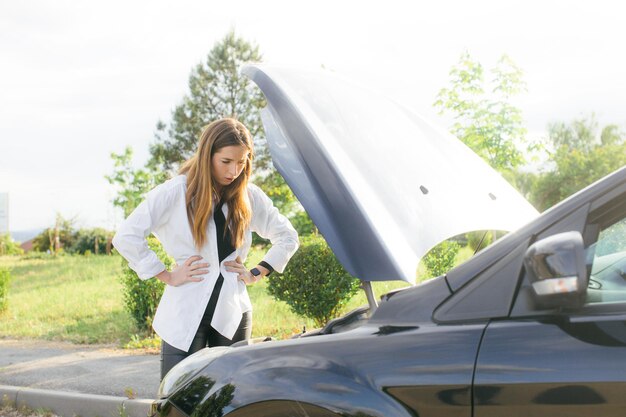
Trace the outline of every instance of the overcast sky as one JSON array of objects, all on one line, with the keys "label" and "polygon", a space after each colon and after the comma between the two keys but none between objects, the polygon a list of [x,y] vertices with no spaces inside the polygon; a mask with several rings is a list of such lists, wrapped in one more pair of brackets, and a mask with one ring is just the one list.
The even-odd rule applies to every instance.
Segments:
[{"label": "overcast sky", "polygon": [[0,193],[9,192],[9,226],[12,231],[52,226],[57,211],[65,217],[77,216],[78,226],[115,228],[122,216],[111,204],[114,193],[103,176],[112,172],[110,152],[120,152],[129,144],[135,149],[137,167],[145,163],[158,119],[169,122],[171,111],[187,92],[187,80],[191,70],[231,28],[246,39],[259,45],[266,63],[327,67],[373,86],[432,120],[443,123],[431,107],[438,90],[448,84],[448,72],[465,49],[488,68],[505,52],[523,69],[528,91],[516,101],[523,110],[527,127],[534,135],[544,132],[549,121],[568,121],[595,112],[600,122],[626,126],[626,60],[624,52],[626,37],[626,14],[622,2],[596,1],[362,1],[270,1],[266,0],[190,1],[121,0],[67,1],[24,0],[0,2]]}]

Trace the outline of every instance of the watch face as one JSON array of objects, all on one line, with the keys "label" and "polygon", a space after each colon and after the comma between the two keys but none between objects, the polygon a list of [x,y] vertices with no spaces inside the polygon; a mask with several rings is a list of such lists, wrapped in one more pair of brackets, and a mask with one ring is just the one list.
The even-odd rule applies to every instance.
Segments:
[{"label": "watch face", "polygon": [[251,269],[250,272],[251,272],[253,276],[259,276],[261,273],[259,269],[255,267],[256,268]]}]

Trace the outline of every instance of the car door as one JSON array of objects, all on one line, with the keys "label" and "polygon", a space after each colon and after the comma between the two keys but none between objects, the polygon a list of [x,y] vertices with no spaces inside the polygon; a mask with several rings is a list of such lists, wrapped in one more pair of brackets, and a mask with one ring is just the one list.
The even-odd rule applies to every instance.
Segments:
[{"label": "car door", "polygon": [[573,310],[564,308],[545,311],[535,307],[529,298],[529,285],[523,277],[514,308],[509,319],[490,322],[485,331],[477,359],[473,395],[475,417],[504,416],[552,416],[626,416],[626,193],[615,191],[610,195],[589,204],[581,232],[585,241],[589,284],[584,306]]}]

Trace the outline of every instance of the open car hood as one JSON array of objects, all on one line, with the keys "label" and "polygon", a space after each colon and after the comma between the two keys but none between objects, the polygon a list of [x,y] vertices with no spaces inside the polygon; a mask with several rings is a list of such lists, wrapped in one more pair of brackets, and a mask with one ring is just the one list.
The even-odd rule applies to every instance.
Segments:
[{"label": "open car hood", "polygon": [[264,93],[268,104],[262,111],[262,118],[269,147],[274,164],[319,229],[339,260],[349,273],[365,281],[402,280],[414,283],[419,259],[435,245],[448,238],[474,230],[514,230],[536,216],[538,212],[495,171],[453,135],[435,127],[396,102],[325,70],[298,70],[250,64],[242,70]]}]

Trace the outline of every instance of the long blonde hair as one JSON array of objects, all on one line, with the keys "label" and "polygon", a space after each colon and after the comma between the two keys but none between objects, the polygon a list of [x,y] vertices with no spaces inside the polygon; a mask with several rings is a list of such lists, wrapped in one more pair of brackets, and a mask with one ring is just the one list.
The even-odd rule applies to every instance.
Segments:
[{"label": "long blonde hair", "polygon": [[[232,118],[225,118],[213,122],[203,128],[199,141],[198,148],[195,154],[181,166],[179,173],[187,176],[186,206],[188,219],[196,247],[201,248],[207,241],[206,229],[210,217],[213,213],[214,203],[219,200],[228,205],[228,215],[225,223],[230,227],[232,245],[236,248],[240,247],[243,243],[245,231],[250,223],[252,213],[247,198],[247,184],[252,171],[253,148],[251,135],[247,128],[240,122]],[[228,146],[244,146],[249,152],[242,172],[231,184],[222,188],[221,195],[217,195],[211,170],[211,163],[213,155],[222,148]]]}]

